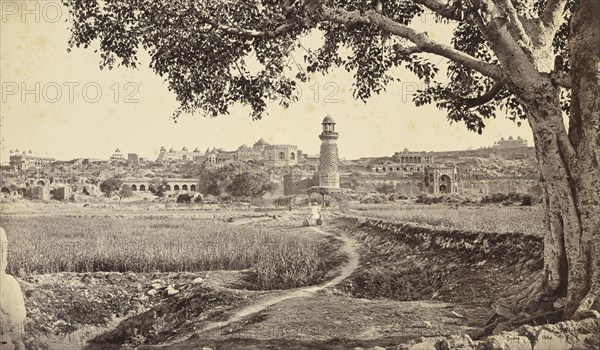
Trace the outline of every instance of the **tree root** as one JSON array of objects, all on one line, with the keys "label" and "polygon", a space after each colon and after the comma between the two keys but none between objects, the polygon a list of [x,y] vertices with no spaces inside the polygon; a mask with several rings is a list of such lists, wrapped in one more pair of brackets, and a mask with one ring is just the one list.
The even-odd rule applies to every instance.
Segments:
[{"label": "tree root", "polygon": [[592,288],[582,300],[580,303],[573,316],[573,319],[577,321],[585,318],[594,317],[595,314],[594,311],[597,313],[597,311],[592,309],[592,307],[595,303],[597,299],[598,295],[596,288]]},{"label": "tree root", "polygon": [[527,317],[530,315],[538,315],[556,311],[557,309],[553,304],[560,298],[565,296],[555,291],[550,291],[544,288],[541,275],[527,288],[514,297],[514,307],[513,311],[517,314]]},{"label": "tree root", "polygon": [[510,331],[527,324],[535,325],[539,325],[553,323],[560,321],[562,316],[562,310],[552,310],[554,311],[540,312],[534,315],[510,320],[503,316],[496,314],[492,315],[488,320],[484,328],[474,334],[473,335],[473,339],[479,339],[494,334],[494,335],[505,331]]}]

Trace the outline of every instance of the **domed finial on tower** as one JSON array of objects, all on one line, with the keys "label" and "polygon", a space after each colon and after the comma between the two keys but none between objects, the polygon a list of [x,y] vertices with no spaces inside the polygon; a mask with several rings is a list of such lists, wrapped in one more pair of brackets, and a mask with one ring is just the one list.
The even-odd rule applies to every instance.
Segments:
[{"label": "domed finial on tower", "polygon": [[324,119],[322,123],[323,124],[335,124],[335,122],[333,118],[329,115],[327,115]]}]

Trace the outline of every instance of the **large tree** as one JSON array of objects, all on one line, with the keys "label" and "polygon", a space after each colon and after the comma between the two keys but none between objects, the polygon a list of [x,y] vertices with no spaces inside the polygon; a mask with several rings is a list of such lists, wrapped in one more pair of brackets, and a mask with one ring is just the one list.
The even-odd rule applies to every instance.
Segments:
[{"label": "large tree", "polygon": [[[600,13],[598,0],[252,0],[244,1],[176,0],[67,0],[73,19],[71,46],[87,46],[98,40],[102,66],[122,65],[136,67],[138,50],[146,50],[151,58],[150,68],[166,79],[181,105],[173,116],[199,111],[211,116],[226,114],[234,102],[250,106],[253,118],[261,118],[269,100],[276,99],[285,107],[297,97],[299,81],[305,81],[310,75],[291,58],[303,51],[307,71],[327,74],[332,68],[341,67],[354,74],[353,92],[357,99],[367,100],[373,92],[380,93],[395,80],[395,68],[403,67],[415,73],[427,85],[414,99],[418,105],[432,103],[445,110],[450,120],[464,122],[469,129],[481,133],[486,118],[495,117],[497,109],[505,109],[515,121],[526,120],[532,129],[547,212],[543,275],[532,298],[540,301],[566,297],[563,318],[578,317],[593,309],[600,310],[600,111],[598,98]],[[434,14],[437,22],[447,25],[454,35],[450,44],[438,42],[425,32],[419,32],[412,23],[426,12]],[[428,60],[433,54],[448,59],[447,77],[440,77],[436,66]],[[302,37],[322,37],[320,47],[312,50],[303,46]],[[568,132],[564,122],[565,115],[568,119]]]},{"label": "large tree", "polygon": [[273,184],[270,180],[268,174],[262,173],[257,173],[246,172],[235,175],[230,182],[226,187],[227,191],[233,196],[238,197],[258,197],[263,195],[272,190],[273,190]]}]

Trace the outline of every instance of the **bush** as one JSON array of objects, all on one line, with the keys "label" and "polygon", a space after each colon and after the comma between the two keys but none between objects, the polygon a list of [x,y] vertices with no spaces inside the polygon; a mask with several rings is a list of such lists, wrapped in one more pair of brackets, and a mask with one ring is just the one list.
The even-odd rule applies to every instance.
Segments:
[{"label": "bush", "polygon": [[194,203],[197,204],[203,204],[203,199],[201,195],[197,195],[195,199],[194,198]]},{"label": "bush", "polygon": [[176,200],[178,204],[179,203],[190,204],[192,199],[192,196],[188,194],[181,194],[179,195],[178,195]]},{"label": "bush", "polygon": [[408,199],[408,197],[397,193],[390,195],[388,198],[389,201],[404,200]]},{"label": "bush", "polygon": [[379,204],[384,202],[387,201],[387,197],[386,197],[382,195],[370,195],[366,197],[361,199],[360,202],[362,204]]},{"label": "bush", "polygon": [[417,203],[424,204],[435,204],[440,203],[445,201],[447,199],[443,196],[429,196],[425,194],[419,194],[415,202]]},{"label": "bush", "polygon": [[391,182],[386,182],[376,187],[376,191],[380,193],[386,194],[390,194],[395,192],[395,187],[393,183]]},{"label": "bush", "polygon": [[483,204],[501,203],[503,205],[508,205],[515,204],[519,203],[524,206],[532,206],[535,202],[533,195],[522,193],[511,192],[509,193],[495,193],[482,197],[481,202]]},{"label": "bush", "polygon": [[533,196],[529,195],[524,195],[521,201],[521,206],[530,206],[534,204],[534,201]]},{"label": "bush", "polygon": [[283,197],[276,198],[274,201],[274,205],[280,207],[285,207],[289,206],[292,202],[294,198],[293,196],[281,196]]}]

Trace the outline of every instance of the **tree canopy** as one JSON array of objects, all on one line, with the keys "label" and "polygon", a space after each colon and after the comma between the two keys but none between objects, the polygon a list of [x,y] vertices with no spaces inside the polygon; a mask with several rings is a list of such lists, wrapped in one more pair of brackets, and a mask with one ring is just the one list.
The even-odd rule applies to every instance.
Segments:
[{"label": "tree canopy", "polygon": [[[101,67],[125,66],[137,67],[139,50],[146,50],[151,58],[150,67],[167,81],[170,90],[175,93],[180,106],[173,116],[199,111],[209,116],[226,115],[235,103],[251,106],[253,118],[261,118],[266,112],[267,102],[274,99],[286,107],[298,97],[298,84],[307,80],[312,72],[326,73],[339,66],[354,74],[353,95],[364,102],[373,94],[382,92],[397,79],[391,72],[394,68],[403,67],[414,73],[426,85],[414,98],[416,105],[433,103],[446,111],[450,120],[464,122],[468,128],[481,133],[486,118],[494,117],[499,109],[505,109],[513,119],[526,118],[518,97],[508,91],[507,73],[496,54],[492,39],[506,31],[534,62],[539,47],[551,46],[562,59],[544,72],[568,73],[567,20],[572,13],[563,10],[568,0],[511,1],[507,0],[420,0],[380,1],[348,0],[260,0],[238,1],[182,0],[168,1],[138,0],[65,0],[74,18],[70,47],[87,47],[97,40],[100,46]],[[426,33],[415,30],[411,24],[424,15],[429,20],[448,25],[453,32],[451,45],[437,42]],[[439,68],[421,53],[431,53],[450,60],[446,78],[438,76]],[[301,40],[306,37],[321,38],[319,48],[307,48]],[[567,86],[562,74],[557,74],[556,82]],[[293,57],[303,57],[300,63]]]}]

